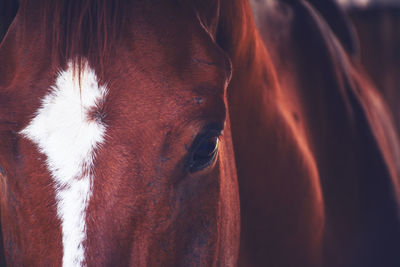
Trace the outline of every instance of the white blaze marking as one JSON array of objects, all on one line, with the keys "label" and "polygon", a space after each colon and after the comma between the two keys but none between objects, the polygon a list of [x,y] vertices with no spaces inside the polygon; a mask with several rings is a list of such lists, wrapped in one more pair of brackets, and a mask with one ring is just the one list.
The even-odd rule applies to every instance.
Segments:
[{"label": "white blaze marking", "polygon": [[42,101],[41,107],[37,110],[36,115],[27,127],[21,131],[21,134],[35,143],[41,152],[47,156],[46,162],[56,186],[57,213],[62,223],[63,266],[82,266],[84,262],[84,250],[83,243],[86,238],[86,210],[92,194],[93,174],[92,170],[95,151],[104,140],[106,126],[88,117],[88,111],[96,107],[96,103],[104,100],[108,90],[103,86],[98,86],[98,80],[94,71],[86,63],[81,71],[80,90],[78,75],[74,77],[71,62],[66,71],[60,72],[55,84]]}]

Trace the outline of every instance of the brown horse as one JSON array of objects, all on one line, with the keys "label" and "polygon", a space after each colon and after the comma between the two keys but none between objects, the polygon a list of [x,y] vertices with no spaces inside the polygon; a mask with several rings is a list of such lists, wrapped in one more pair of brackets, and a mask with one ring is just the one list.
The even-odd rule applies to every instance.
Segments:
[{"label": "brown horse", "polygon": [[[8,264],[18,266],[99,266],[112,265],[127,266],[361,266],[394,265],[399,262],[398,179],[399,161],[397,137],[383,101],[354,65],[342,45],[316,10],[304,1],[267,2],[258,17],[271,19],[265,25],[259,21],[260,36],[254,23],[249,3],[244,0],[144,1],[78,1],[24,0],[0,47],[0,111],[1,219],[5,259]],[[237,181],[233,147],[237,166]]]},{"label": "brown horse", "polygon": [[1,222],[6,263],[13,266],[127,266],[184,266],[208,265],[231,266],[236,262],[240,228],[237,182],[231,139],[229,116],[226,110],[226,88],[231,75],[231,65],[226,53],[217,46],[213,28],[218,6],[206,14],[201,14],[193,3],[166,1],[27,1],[21,1],[19,10],[0,47],[0,106]]},{"label": "brown horse", "polygon": [[[281,90],[286,100],[286,114],[292,123],[299,145],[309,157],[301,156],[307,164],[315,166],[314,176],[302,176],[295,164],[300,161],[282,137],[279,128],[271,122],[265,123],[263,137],[267,140],[267,133],[276,138],[276,145],[255,146],[266,162],[257,165],[258,171],[241,157],[242,153],[236,153],[242,212],[242,226],[246,227],[245,216],[253,218],[249,222],[255,223],[258,217],[258,229],[250,224],[241,232],[247,231],[251,235],[244,236],[249,260],[259,265],[263,262],[270,262],[272,266],[394,266],[400,266],[399,250],[400,246],[399,197],[399,142],[387,106],[361,69],[357,60],[358,55],[356,37],[347,38],[352,30],[344,31],[345,25],[330,25],[329,19],[325,20],[323,9],[312,7],[312,1],[254,1],[253,5],[261,35],[271,55]],[[259,174],[257,187],[252,187],[253,180],[242,180],[242,176],[249,169]],[[329,16],[338,18],[335,23],[349,21],[337,7],[328,11],[337,13]],[[236,127],[235,112],[231,111],[234,147],[238,148],[235,132]],[[284,105],[271,100],[264,108],[269,109],[274,105]],[[280,165],[282,175],[269,175]],[[265,207],[256,206],[256,203],[267,203]],[[271,86],[266,86],[265,91],[271,90]],[[264,114],[272,113],[267,110]]]}]

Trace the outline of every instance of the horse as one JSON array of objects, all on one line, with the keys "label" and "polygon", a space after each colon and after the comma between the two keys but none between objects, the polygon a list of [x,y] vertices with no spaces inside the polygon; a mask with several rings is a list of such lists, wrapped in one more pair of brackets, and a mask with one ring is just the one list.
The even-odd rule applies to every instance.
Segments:
[{"label": "horse", "polygon": [[[370,266],[379,261],[386,266],[399,260],[395,252],[399,243],[398,196],[399,145],[390,115],[376,90],[368,83],[325,20],[310,3],[299,0],[286,0],[259,10],[258,18],[270,18],[266,28],[254,21],[250,4],[244,0],[135,1],[124,0],[42,1],[23,0],[0,46],[0,193],[1,228],[4,260],[7,264],[18,266],[107,266],[314,266]],[[274,27],[273,21],[297,30],[292,32]],[[378,248],[376,255],[369,252]]]},{"label": "horse", "polygon": [[[254,217],[263,217],[258,223],[269,230],[262,235],[255,232],[249,224],[248,229],[253,235],[246,243],[252,243],[256,240],[265,247],[278,248],[270,253],[251,254],[250,258],[259,265],[273,257],[272,266],[337,266],[399,266],[400,260],[398,256],[400,231],[399,224],[399,138],[386,103],[363,69],[359,61],[359,45],[354,29],[345,13],[338,7],[327,10],[314,3],[318,1],[256,1],[252,2],[258,29],[271,57],[281,89],[291,109],[287,114],[294,118],[298,136],[303,135],[302,143],[307,148],[316,168],[315,180],[311,180],[299,188],[299,175],[294,173],[289,182],[282,179],[265,180],[253,192],[241,186],[241,160],[237,161],[242,212],[248,211]],[[267,210],[259,208],[255,211],[248,208],[255,205],[254,199],[264,203],[271,203]],[[319,194],[319,206],[311,200],[313,190]],[[253,195],[251,203],[242,203],[242,197],[246,194]],[[261,188],[268,188],[268,192],[276,192],[274,198],[263,194]],[[267,215],[284,213],[286,217],[278,216],[274,221]],[[334,1],[320,1],[319,5],[335,5]],[[276,158],[279,154],[274,150],[267,158]],[[267,174],[272,166],[259,166]],[[287,160],[288,168],[292,169],[292,160]],[[296,199],[290,189],[299,195]],[[236,126],[232,118],[232,130]],[[291,206],[283,202],[291,200]],[[318,218],[321,224],[314,224]],[[337,17],[335,21],[328,19]],[[281,161],[286,162],[283,155]],[[318,260],[317,255],[323,255]],[[315,220],[311,215],[313,211]]]},{"label": "horse", "polygon": [[0,46],[0,67],[1,211],[1,223],[6,263],[13,266],[108,266],[212,265],[232,266],[236,260],[240,225],[237,181],[232,147],[229,117],[226,105],[226,88],[231,75],[231,66],[227,54],[217,46],[212,29],[218,6],[203,15],[196,6],[202,4],[168,1],[27,1],[20,1],[17,14]]}]

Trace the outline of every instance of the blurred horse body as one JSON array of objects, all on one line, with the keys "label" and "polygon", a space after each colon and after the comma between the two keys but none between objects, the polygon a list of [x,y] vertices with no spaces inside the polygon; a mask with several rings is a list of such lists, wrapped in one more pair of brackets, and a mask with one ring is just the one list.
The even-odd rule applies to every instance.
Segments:
[{"label": "blurred horse body", "polygon": [[[263,194],[260,183],[251,193],[242,184],[240,172],[246,161],[237,159],[242,213],[249,212],[253,217],[253,223],[256,217],[263,218],[257,222],[269,230],[263,235],[254,231],[254,226],[249,225],[247,231],[252,232],[252,238],[246,240],[249,247],[257,241],[259,246],[274,248],[257,253],[250,249],[248,258],[256,262],[271,262],[271,266],[313,266],[309,249],[312,240],[308,238],[290,238],[305,232],[320,238],[313,246],[321,249],[321,266],[399,266],[400,233],[399,220],[399,140],[389,108],[360,66],[357,38],[353,27],[340,8],[325,9],[335,3],[328,1],[287,1],[252,1],[257,26],[269,52],[276,71],[280,87],[289,104],[291,116],[295,118],[297,136],[302,135],[309,150],[317,170],[316,184],[320,186],[323,220],[320,228],[313,226],[312,231],[305,228],[312,224],[310,215],[304,215],[311,220],[300,223],[296,211],[311,212],[312,208],[298,204],[312,198],[312,194],[302,189],[303,194],[296,197],[283,191],[294,187],[296,182],[275,178],[264,179],[264,188],[268,188],[268,194]],[[249,199],[275,204],[269,208],[250,209],[255,203],[241,199],[249,193]],[[277,216],[275,221],[267,215],[284,211],[287,217]],[[283,196],[290,196],[291,206],[284,204]],[[310,256],[307,260],[296,255]],[[266,169],[257,173],[271,173]],[[236,125],[232,119],[233,130]],[[287,160],[289,167],[292,161]],[[282,158],[276,161],[286,161]],[[271,192],[277,192],[275,197]]]}]

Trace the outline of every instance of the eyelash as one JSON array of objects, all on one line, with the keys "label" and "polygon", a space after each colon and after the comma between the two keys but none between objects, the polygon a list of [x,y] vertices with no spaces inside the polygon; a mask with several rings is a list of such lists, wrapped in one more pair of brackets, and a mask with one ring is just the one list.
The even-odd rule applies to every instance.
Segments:
[{"label": "eyelash", "polygon": [[186,166],[188,171],[192,173],[203,170],[210,166],[214,163],[217,158],[221,132],[221,130],[210,130],[202,134],[200,134],[195,140],[189,150],[189,158]]}]

